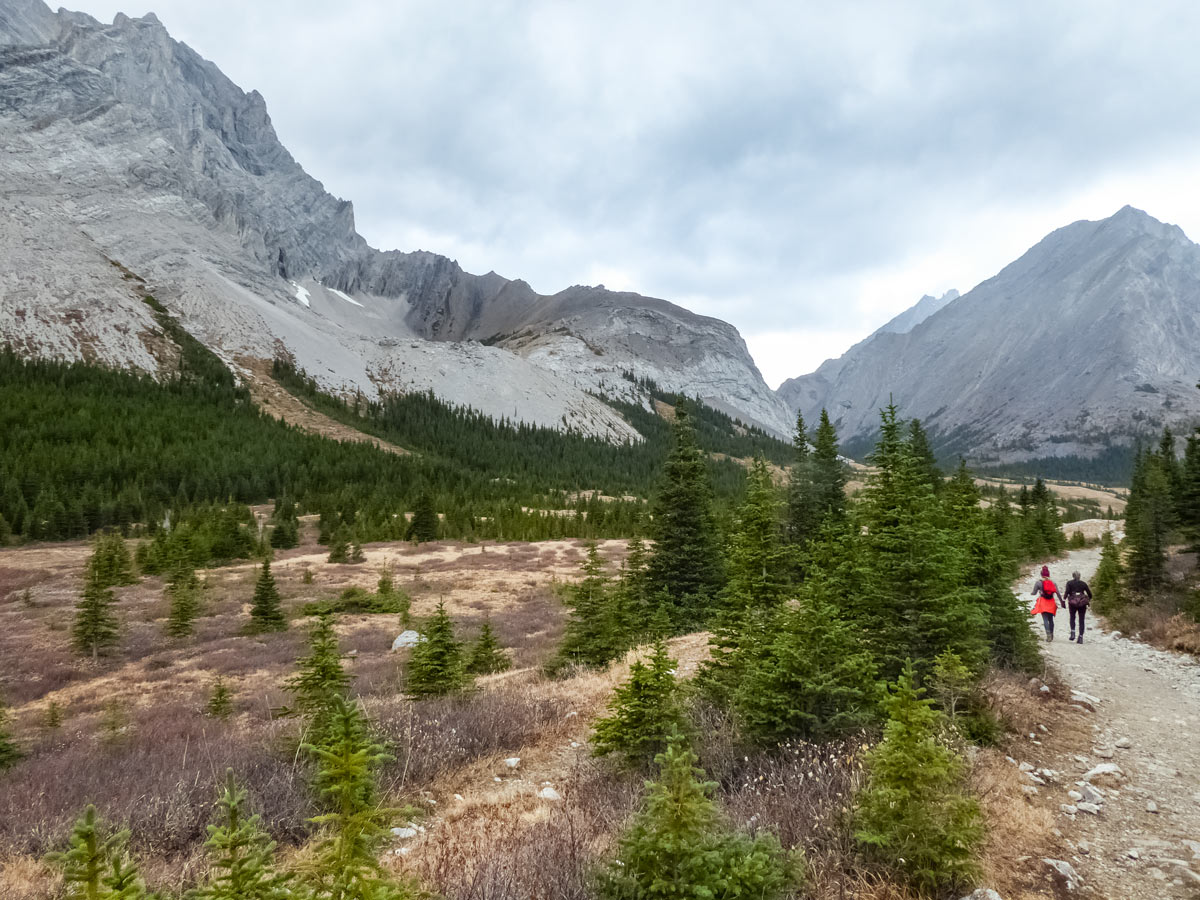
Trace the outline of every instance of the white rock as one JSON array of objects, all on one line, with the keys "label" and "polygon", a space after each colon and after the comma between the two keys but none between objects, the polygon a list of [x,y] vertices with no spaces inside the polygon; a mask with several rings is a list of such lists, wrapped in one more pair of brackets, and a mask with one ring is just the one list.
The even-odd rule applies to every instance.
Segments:
[{"label": "white rock", "polygon": [[1122,737],[1115,741],[1114,746],[1119,749],[1128,749],[1132,747],[1132,741],[1127,737]]},{"label": "white rock", "polygon": [[1140,859],[1140,852],[1136,848],[1132,848],[1127,851],[1127,857],[1135,860]]},{"label": "white rock", "polygon": [[558,801],[562,799],[561,795],[552,787],[544,787],[539,791],[537,796],[548,801]]},{"label": "white rock", "polygon": [[1078,791],[1074,790],[1069,790],[1068,795],[1069,799],[1074,802],[1077,802],[1083,799],[1083,795]]},{"label": "white rock", "polygon": [[1124,777],[1124,773],[1118,765],[1114,763],[1101,763],[1090,770],[1082,776],[1082,780],[1089,782],[1096,778],[1110,777],[1118,780]]},{"label": "white rock", "polygon": [[425,639],[415,630],[406,630],[396,637],[391,648],[393,651],[405,648],[411,648]]},{"label": "white rock", "polygon": [[1035,767],[1031,764],[1027,762],[1021,762],[1019,765],[1019,770],[1022,772],[1031,772],[1035,770]]},{"label": "white rock", "polygon": [[1077,805],[1078,810],[1084,812],[1094,815],[1098,815],[1100,808],[1098,805],[1084,801],[1080,801]]},{"label": "white rock", "polygon": [[512,757],[504,760],[506,766],[510,769],[517,769],[520,765],[521,761],[521,757]]},{"label": "white rock", "polygon": [[1090,855],[1090,844],[1085,840],[1080,840],[1077,845],[1077,849],[1081,855]]},{"label": "white rock", "polygon": [[406,839],[414,837],[418,834],[417,829],[411,826],[405,827],[393,827],[391,830],[391,834],[398,839]]},{"label": "white rock", "polygon": [[1079,790],[1084,800],[1090,803],[1097,804],[1103,803],[1104,797],[1104,793],[1099,789],[1085,782],[1079,786]]},{"label": "white rock", "polygon": [[963,900],[1004,900],[994,889],[980,888],[960,899]]},{"label": "white rock", "polygon": [[1157,804],[1152,800],[1148,800],[1146,804],[1146,810],[1148,813],[1157,814],[1159,810]]},{"label": "white rock", "polygon": [[1065,886],[1068,891],[1072,891],[1078,888],[1081,884],[1081,880],[1077,872],[1071,864],[1065,861],[1047,858],[1043,858],[1042,861],[1056,872],[1061,878],[1065,882]]},{"label": "white rock", "polygon": [[1078,810],[1076,806],[1063,803],[1065,804],[1060,804],[1060,808],[1063,814],[1068,816],[1073,817],[1077,814]]}]

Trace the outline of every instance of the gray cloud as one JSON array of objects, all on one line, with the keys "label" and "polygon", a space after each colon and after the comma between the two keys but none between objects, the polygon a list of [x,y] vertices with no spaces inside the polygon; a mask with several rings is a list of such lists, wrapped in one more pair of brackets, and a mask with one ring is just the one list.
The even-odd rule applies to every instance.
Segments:
[{"label": "gray cloud", "polygon": [[[793,331],[865,334],[928,291],[972,287],[1041,236],[1044,228],[1111,212],[1127,201],[1189,228],[1186,209],[1156,209],[1140,196],[1124,196],[1148,170],[1192,160],[1200,144],[1200,57],[1194,51],[1200,8],[1191,3],[947,2],[745,3],[370,2],[155,0],[155,11],[174,35],[217,63],[236,83],[262,91],[281,137],[301,163],[331,191],[354,201],[360,230],[375,246],[434,250],[457,257],[469,271],[495,270],[549,292],[608,273],[622,287],[672,299],[729,320],[751,337]],[[759,357],[772,381],[820,360]],[[119,3],[85,0],[76,6],[110,20]]]}]

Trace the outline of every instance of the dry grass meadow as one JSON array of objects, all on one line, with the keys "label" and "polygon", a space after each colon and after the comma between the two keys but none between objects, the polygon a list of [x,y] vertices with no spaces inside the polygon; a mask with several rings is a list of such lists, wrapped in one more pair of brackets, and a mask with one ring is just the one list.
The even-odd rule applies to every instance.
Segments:
[{"label": "dry grass meadow", "polygon": [[[308,525],[301,548],[276,554],[272,568],[291,620],[287,632],[252,637],[242,634],[257,569],[251,563],[207,570],[206,606],[193,636],[168,639],[162,578],[152,577],[116,590],[122,635],[119,651],[95,665],[70,649],[70,628],[90,547],[85,542],[0,549],[0,688],[26,758],[0,776],[0,898],[23,900],[61,896],[56,874],[42,859],[61,846],[77,814],[90,801],[107,821],[132,830],[131,847],[152,887],[181,892],[205,872],[201,848],[219,779],[232,766],[286,859],[305,853],[314,808],[308,763],[298,752],[299,723],[275,714],[289,699],[282,686],[305,650],[306,624],[299,607],[354,585],[373,589],[383,567],[410,596],[416,620],[444,601],[462,638],[473,638],[486,617],[514,658],[511,671],[483,678],[463,697],[411,702],[401,692],[406,654],[389,649],[402,624],[396,615],[341,615],[337,627],[346,665],[367,715],[395,758],[381,772],[385,804],[419,806],[419,833],[386,849],[385,865],[416,877],[450,900],[589,897],[588,877],[640,801],[644,779],[591,756],[589,733],[635,654],[603,671],[580,671],[554,681],[541,672],[561,638],[565,616],[558,588],[577,577],[585,542],[367,544],[364,564],[331,566]],[[853,794],[862,778],[860,745],[787,746],[769,753],[747,751],[719,712],[700,708],[698,751],[731,822],[741,827],[770,829],[807,856],[810,897],[901,898],[903,893],[858,869],[846,824]],[[976,758],[975,777],[996,829],[989,849],[988,878],[1022,897],[1022,874],[1012,861],[1037,850],[1048,829],[1002,764],[1002,751],[982,751]],[[682,677],[691,676],[707,655],[707,636],[696,633],[670,643]],[[225,722],[203,714],[218,674],[234,692],[235,714]],[[614,568],[624,554],[624,543],[609,541],[599,547]],[[1042,702],[1009,684],[1008,706]],[[51,705],[62,713],[61,725],[49,724]],[[538,796],[552,786],[561,800]]]}]

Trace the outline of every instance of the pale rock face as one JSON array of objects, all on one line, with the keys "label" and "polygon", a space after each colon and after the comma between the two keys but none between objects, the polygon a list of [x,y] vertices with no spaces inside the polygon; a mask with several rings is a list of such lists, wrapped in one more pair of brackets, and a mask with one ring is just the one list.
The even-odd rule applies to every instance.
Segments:
[{"label": "pale rock face", "polygon": [[877,431],[879,410],[893,398],[903,416],[917,416],[947,451],[964,453],[977,462],[1014,461],[1050,456],[1090,456],[1113,444],[1125,445],[1160,432],[1164,425],[1188,427],[1200,419],[1200,393],[1194,387],[1200,367],[1200,249],[1175,226],[1165,224],[1128,206],[1106,220],[1076,222],[1052,233],[1000,273],[948,304],[905,333],[879,333],[807,375],[785,382],[778,393],[807,418],[827,407],[843,440],[866,439]]},{"label": "pale rock face", "polygon": [[0,0],[0,234],[5,270],[0,275],[0,339],[37,353],[157,370],[169,349],[140,297],[152,292],[189,330],[228,361],[287,353],[325,388],[373,394],[380,389],[432,390],[445,399],[499,416],[621,440],[639,440],[637,433],[589,390],[637,398],[620,372],[631,369],[670,388],[720,404],[738,417],[786,434],[787,408],[764,384],[735,329],[662,301],[594,289],[570,289],[549,298],[493,273],[475,277],[436,253],[376,252],[355,231],[352,204],[327,194],[279,144],[261,95],[241,91],[212,64],[172,38],[153,15],[103,25],[81,13],[53,12],[38,0]]}]

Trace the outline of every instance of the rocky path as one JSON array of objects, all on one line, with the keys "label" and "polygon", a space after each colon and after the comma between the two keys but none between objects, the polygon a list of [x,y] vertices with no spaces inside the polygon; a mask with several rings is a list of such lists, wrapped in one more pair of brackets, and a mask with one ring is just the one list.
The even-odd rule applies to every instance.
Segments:
[{"label": "rocky path", "polygon": [[[1061,832],[1076,852],[1068,861],[1076,872],[1060,880],[1095,896],[1136,900],[1167,898],[1200,898],[1200,665],[1196,659],[1162,651],[1090,623],[1083,645],[1067,642],[1068,618],[1064,610],[1058,615],[1056,640],[1043,647],[1081,707],[1087,710],[1078,729],[1061,728],[1063,738],[1073,734],[1073,739],[1046,741],[1056,756],[1030,779],[1045,781],[1037,800],[1057,806]],[[1095,572],[1099,550],[1076,551],[1052,568],[1052,576],[1061,586],[1076,569],[1088,580]],[[1034,576],[1030,573],[1018,586],[1029,592]]]}]

